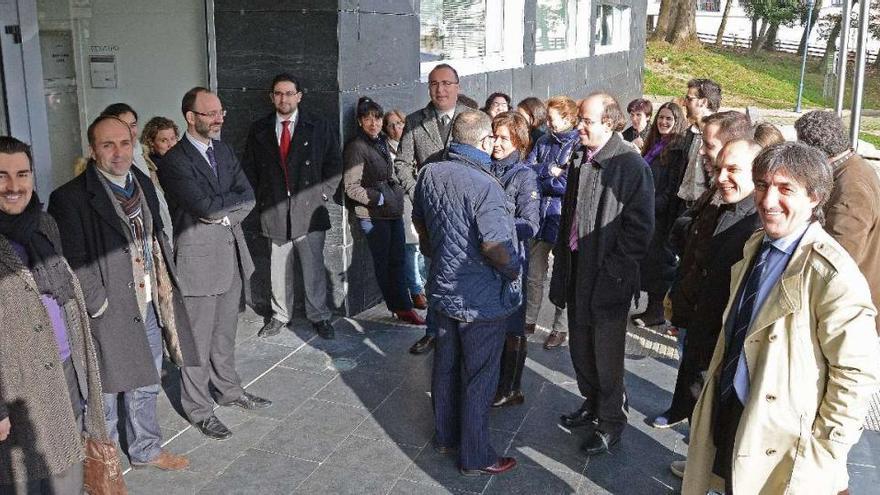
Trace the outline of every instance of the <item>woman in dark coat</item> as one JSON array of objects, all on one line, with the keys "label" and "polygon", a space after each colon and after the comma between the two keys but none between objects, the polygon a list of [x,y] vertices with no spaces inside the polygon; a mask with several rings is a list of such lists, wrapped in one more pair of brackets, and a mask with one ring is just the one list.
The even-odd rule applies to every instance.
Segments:
[{"label": "woman in dark coat", "polygon": [[[537,231],[539,224],[539,197],[536,173],[522,160],[530,145],[528,123],[518,112],[506,112],[498,115],[492,121],[494,139],[492,172],[504,189],[513,207],[514,219],[523,274],[528,273],[528,244]],[[502,365],[499,386],[492,406],[497,407],[520,404],[525,400],[520,388],[527,348],[527,339],[524,333],[525,304],[508,318],[507,335],[502,356]]]},{"label": "woman in dark coat", "polygon": [[403,190],[394,178],[391,156],[386,138],[382,131],[383,110],[378,104],[366,97],[361,97],[357,106],[357,119],[359,127],[356,135],[346,143],[343,152],[344,173],[343,178],[345,192],[359,225],[367,240],[373,260],[375,276],[388,308],[400,320],[421,326],[426,322],[413,309],[413,305],[405,280],[405,237],[403,219]]},{"label": "woman in dark coat", "polygon": [[660,107],[653,122],[643,149],[643,157],[650,167],[653,177],[655,196],[655,228],[647,256],[641,261],[641,290],[648,292],[648,303],[645,312],[631,316],[635,323],[644,326],[659,325],[665,323],[663,300],[673,281],[677,260],[668,240],[670,231],[676,218],[684,211],[684,202],[676,195],[681,182],[683,170],[687,163],[687,151],[682,144],[687,127],[687,121],[680,106],[672,102],[667,102]]},{"label": "woman in dark coat", "polygon": [[[527,295],[526,328],[528,333],[533,333],[544,297],[544,289],[547,276],[550,251],[556,243],[561,215],[562,201],[566,189],[568,173],[568,165],[574,151],[579,145],[579,134],[575,126],[577,122],[577,103],[567,96],[557,96],[547,100],[547,111],[549,132],[538,139],[525,161],[531,165],[538,175],[540,198],[540,226],[534,239],[530,244],[530,262],[527,283]],[[561,346],[567,338],[567,315],[564,309],[556,306],[551,331],[545,342],[545,348],[553,348]]]}]

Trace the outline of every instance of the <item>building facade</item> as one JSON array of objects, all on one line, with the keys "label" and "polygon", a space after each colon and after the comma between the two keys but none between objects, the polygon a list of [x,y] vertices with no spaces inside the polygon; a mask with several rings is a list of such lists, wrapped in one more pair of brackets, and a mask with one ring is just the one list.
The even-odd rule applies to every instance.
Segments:
[{"label": "building facade", "polygon": [[[107,104],[124,100],[138,111],[141,124],[159,114],[186,126],[180,111],[180,96],[193,85],[204,85],[216,90],[228,112],[222,138],[240,152],[251,122],[271,111],[268,86],[274,74],[286,70],[300,76],[305,92],[302,104],[326,117],[343,143],[355,130],[354,106],[359,96],[368,95],[388,109],[397,108],[408,113],[428,103],[427,74],[438,62],[451,63],[461,74],[460,92],[482,102],[491,91],[508,92],[515,102],[528,96],[547,97],[562,93],[578,98],[601,88],[615,93],[623,104],[641,94],[647,3],[635,0],[219,0],[0,0],[0,21],[9,26],[0,36],[4,80],[0,109],[0,134],[12,134],[34,145],[38,188],[43,196],[73,176],[73,162],[87,151],[85,128]],[[365,242],[344,208],[335,206],[325,254],[334,307],[342,314],[354,314],[380,300]],[[263,303],[268,266],[265,260],[251,284],[251,302],[258,307]],[[256,260],[267,259],[267,244],[254,233],[249,238]]]}]

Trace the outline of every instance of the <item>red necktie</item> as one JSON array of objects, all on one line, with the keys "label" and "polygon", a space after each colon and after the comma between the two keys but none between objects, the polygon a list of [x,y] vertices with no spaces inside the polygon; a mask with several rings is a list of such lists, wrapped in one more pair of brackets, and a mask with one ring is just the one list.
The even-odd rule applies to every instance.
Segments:
[{"label": "red necktie", "polygon": [[290,194],[290,189],[288,175],[288,170],[286,164],[290,146],[291,136],[289,127],[290,121],[285,119],[282,123],[282,131],[279,144],[280,157],[281,159],[280,165],[284,174],[286,188],[289,196]]}]

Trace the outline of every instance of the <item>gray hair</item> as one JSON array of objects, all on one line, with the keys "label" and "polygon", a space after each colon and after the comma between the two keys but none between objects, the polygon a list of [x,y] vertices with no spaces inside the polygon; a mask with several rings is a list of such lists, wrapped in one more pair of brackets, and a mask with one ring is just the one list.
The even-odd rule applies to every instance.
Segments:
[{"label": "gray hair", "polygon": [[486,114],[482,112],[474,110],[469,110],[460,113],[454,120],[452,130],[452,137],[454,141],[463,144],[479,147],[481,141],[488,135],[492,134],[491,118]]},{"label": "gray hair", "polygon": [[830,167],[825,156],[817,149],[802,143],[792,142],[784,142],[767,147],[756,157],[753,163],[753,175],[755,179],[763,178],[769,175],[779,173],[795,181],[803,186],[810,197],[819,202],[813,210],[812,219],[824,225],[824,208],[833,186],[833,180]]}]

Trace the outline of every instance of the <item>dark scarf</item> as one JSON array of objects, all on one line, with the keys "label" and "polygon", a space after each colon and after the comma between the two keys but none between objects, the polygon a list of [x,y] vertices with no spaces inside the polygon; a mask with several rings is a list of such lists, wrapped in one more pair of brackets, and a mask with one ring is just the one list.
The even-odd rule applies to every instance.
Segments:
[{"label": "dark scarf", "polygon": [[493,159],[491,169],[493,173],[500,181],[510,169],[520,162],[520,155],[519,151],[515,150],[505,158],[498,160]]},{"label": "dark scarf", "polygon": [[145,231],[142,206],[142,192],[139,186],[129,173],[126,178],[126,182],[124,188],[108,180],[110,188],[124,213],[128,217],[130,226],[135,238],[137,244],[145,262],[145,269],[149,273],[152,263],[151,257],[150,240]]},{"label": "dark scarf", "polygon": [[47,236],[39,230],[42,208],[35,191],[29,203],[23,212],[18,215],[10,215],[0,211],[0,234],[24,247],[29,258],[29,268],[41,293],[51,295],[61,306],[75,295],[70,273],[63,259],[57,252]]},{"label": "dark scarf", "polygon": [[358,131],[360,136],[370,144],[388,161],[392,161],[387,141],[385,135],[381,133],[375,138],[372,137],[365,132],[359,126]]}]

